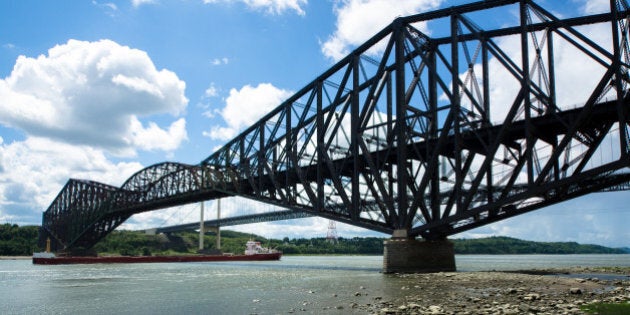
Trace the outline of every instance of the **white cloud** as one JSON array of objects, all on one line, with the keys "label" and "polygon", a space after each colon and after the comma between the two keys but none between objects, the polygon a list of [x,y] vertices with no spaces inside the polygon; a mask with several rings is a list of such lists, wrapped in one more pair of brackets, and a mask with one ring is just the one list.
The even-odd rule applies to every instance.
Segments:
[{"label": "white cloud", "polygon": [[25,141],[0,144],[0,221],[10,220],[20,224],[37,224],[41,219],[41,212],[45,210],[56,196],[69,178],[88,179],[114,185],[120,185],[130,176],[142,167],[139,163],[133,162],[129,163],[125,162],[115,163],[108,160],[102,150],[95,149],[89,146],[73,145],[58,142],[43,138],[29,137]]},{"label": "white cloud", "polygon": [[155,3],[155,0],[132,0],[132,5],[137,8],[138,7],[141,5],[146,4],[150,4]]},{"label": "white cloud", "polygon": [[242,2],[247,6],[252,9],[259,10],[264,10],[266,13],[278,15],[282,14],[286,11],[294,11],[299,15],[304,16],[305,12],[303,8],[307,3],[307,0],[204,0],[203,2],[206,4],[210,4],[222,2],[233,2],[238,1]]},{"label": "white cloud", "polygon": [[217,88],[216,88],[214,83],[210,83],[212,84],[205,90],[204,96],[208,98],[213,97],[214,97],[218,96],[218,92]]},{"label": "white cloud", "polygon": [[64,44],[53,47],[44,55],[33,58],[22,56],[18,58],[10,75],[0,81],[0,125],[23,130],[26,136],[25,141],[3,139],[0,143],[0,220],[24,224],[38,223],[41,219],[41,211],[45,210],[69,178],[87,179],[118,186],[143,166],[138,162],[111,162],[106,153],[132,156],[139,150],[149,151],[154,150],[173,152],[187,139],[186,121],[183,117],[168,123],[161,116],[163,127],[153,121],[142,121],[152,115],[170,114],[177,117],[185,111],[188,101],[184,95],[185,85],[169,70],[157,70],[145,52],[127,47],[108,40],[89,42],[71,40]]},{"label": "white cloud", "polygon": [[437,8],[442,2],[442,0],[404,0],[396,1],[394,6],[391,1],[385,0],[340,0],[334,10],[337,17],[336,25],[336,29],[326,42],[323,43],[321,48],[324,55],[334,60],[339,60],[347,55],[352,48],[363,43],[399,16],[405,16]]},{"label": "white cloud", "polygon": [[594,14],[601,13],[610,12],[610,0],[572,0],[580,5],[584,14]]},{"label": "white cloud", "polygon": [[[200,98],[200,102],[196,105],[203,110],[202,115],[208,118],[212,118],[216,117],[216,114],[219,114],[219,110],[215,108],[213,110],[211,107],[211,99],[219,96],[219,89],[216,87],[213,81],[204,92],[203,96]],[[208,132],[201,132],[205,136],[210,136],[205,134]]]},{"label": "white cloud", "polygon": [[186,119],[180,118],[169,126],[168,130],[161,129],[157,124],[151,122],[147,128],[143,127],[140,121],[136,119],[132,121],[131,130],[133,137],[132,139],[134,146],[146,150],[155,150],[172,151],[178,148],[182,140],[187,139],[186,126]]},{"label": "white cloud", "polygon": [[285,100],[292,95],[292,92],[274,87],[271,83],[262,83],[255,87],[248,85],[243,86],[240,90],[231,89],[229,96],[225,99],[226,105],[220,113],[227,125],[214,127],[208,132],[204,132],[204,135],[216,140],[230,140],[242,129],[250,126]]},{"label": "white cloud", "polygon": [[223,65],[227,65],[229,62],[229,58],[225,57],[221,58],[216,58],[211,61],[211,64],[215,66]]},{"label": "white cloud", "polygon": [[[120,45],[110,40],[92,42],[69,40],[66,44],[58,45],[50,49],[47,56],[42,54],[36,58],[19,56],[10,75],[0,82],[0,124],[20,129],[33,136],[44,137],[65,142],[104,148],[115,154],[134,154],[137,148],[148,150],[174,150],[186,139],[185,122],[181,119],[172,123],[168,130],[163,129],[153,122],[148,122],[149,127],[144,127],[139,118],[151,115],[167,113],[177,116],[185,111],[188,101],[184,94],[185,83],[169,70],[157,70],[146,52]],[[161,140],[169,145],[156,145],[152,139],[166,136]]]},{"label": "white cloud", "polygon": [[118,11],[118,8],[116,4],[111,2],[108,2],[100,3],[97,1],[92,1],[92,4],[98,7],[104,8],[104,9],[108,10],[110,14],[113,12]]}]

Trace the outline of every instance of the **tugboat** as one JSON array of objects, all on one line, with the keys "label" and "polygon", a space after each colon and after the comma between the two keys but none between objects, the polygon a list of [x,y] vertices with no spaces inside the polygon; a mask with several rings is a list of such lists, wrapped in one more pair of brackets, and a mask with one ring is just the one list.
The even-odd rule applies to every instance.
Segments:
[{"label": "tugboat", "polygon": [[213,255],[187,255],[165,256],[57,256],[50,251],[50,242],[48,239],[47,247],[45,252],[34,253],[32,258],[33,264],[47,265],[70,264],[120,263],[155,263],[178,262],[204,262],[227,261],[271,261],[278,260],[282,257],[282,252],[275,250],[262,247],[260,242],[251,240],[246,243],[246,248],[244,254],[240,255],[229,254]]}]

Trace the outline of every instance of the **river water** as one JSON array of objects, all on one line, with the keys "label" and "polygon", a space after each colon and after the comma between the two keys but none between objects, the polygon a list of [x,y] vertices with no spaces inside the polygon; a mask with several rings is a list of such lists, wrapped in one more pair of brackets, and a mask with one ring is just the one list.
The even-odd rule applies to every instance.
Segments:
[{"label": "river water", "polygon": [[[289,313],[346,314],[356,311],[349,306],[353,302],[367,304],[377,296],[386,300],[400,293],[402,279],[381,273],[382,256],[286,256],[275,262],[230,262],[68,265],[50,266],[32,265],[30,260],[0,260],[0,314],[285,314]],[[513,270],[560,267],[593,266],[630,266],[630,255],[456,255],[457,270],[465,271]]]}]

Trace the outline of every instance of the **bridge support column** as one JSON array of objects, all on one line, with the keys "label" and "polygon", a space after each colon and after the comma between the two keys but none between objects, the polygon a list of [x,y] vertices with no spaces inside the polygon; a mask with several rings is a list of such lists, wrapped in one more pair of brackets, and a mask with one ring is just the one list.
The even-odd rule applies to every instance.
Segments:
[{"label": "bridge support column", "polygon": [[434,240],[430,241],[426,240],[421,241],[407,237],[407,230],[396,230],[391,239],[384,241],[384,250],[383,273],[419,273],[456,271],[453,244],[447,240]]}]

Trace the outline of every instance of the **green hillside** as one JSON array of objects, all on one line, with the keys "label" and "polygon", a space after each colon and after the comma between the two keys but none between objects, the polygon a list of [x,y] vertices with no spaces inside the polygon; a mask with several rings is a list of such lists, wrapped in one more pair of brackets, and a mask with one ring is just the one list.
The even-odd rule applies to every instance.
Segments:
[{"label": "green hillside", "polygon": [[[244,249],[244,244],[251,239],[259,241],[268,247],[276,248],[286,254],[352,254],[381,255],[383,251],[383,242],[385,238],[368,237],[362,238],[339,238],[336,243],[330,243],[325,238],[267,239],[256,235],[225,230],[221,232],[222,252],[241,253]],[[478,239],[452,239],[456,254],[620,254],[627,253],[627,248],[612,248],[596,245],[585,245],[572,242],[540,242],[526,241],[508,237],[491,237]],[[190,253],[197,252],[199,237],[198,233],[192,232],[175,233],[170,235],[147,235],[141,232],[127,231],[114,231],[94,247],[97,253],[104,254],[137,255],[160,255]],[[0,256],[7,256],[30,255],[35,251],[40,251],[36,245],[38,230],[38,226],[22,226],[7,224],[1,224],[0,229]],[[210,233],[204,236],[205,250],[211,251],[215,249],[216,236]]]},{"label": "green hillside", "polygon": [[617,249],[597,245],[585,244],[579,244],[575,242],[538,242],[528,241],[507,237],[488,237],[490,238],[472,239],[459,239],[453,240],[456,253],[461,254],[620,254],[627,253],[622,249]]}]

